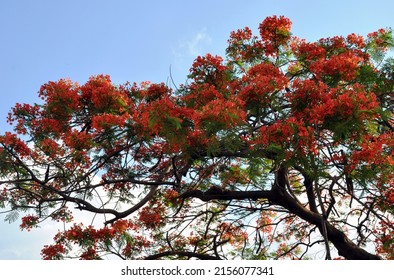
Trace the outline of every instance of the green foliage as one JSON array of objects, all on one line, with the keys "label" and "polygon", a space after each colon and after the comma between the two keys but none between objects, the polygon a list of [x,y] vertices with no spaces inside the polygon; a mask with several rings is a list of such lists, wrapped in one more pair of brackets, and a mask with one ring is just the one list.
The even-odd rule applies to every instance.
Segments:
[{"label": "green foliage", "polygon": [[20,217],[19,211],[15,210],[10,211],[5,217],[4,220],[5,221],[9,223],[12,223],[16,221],[17,219],[18,221],[19,215]]}]

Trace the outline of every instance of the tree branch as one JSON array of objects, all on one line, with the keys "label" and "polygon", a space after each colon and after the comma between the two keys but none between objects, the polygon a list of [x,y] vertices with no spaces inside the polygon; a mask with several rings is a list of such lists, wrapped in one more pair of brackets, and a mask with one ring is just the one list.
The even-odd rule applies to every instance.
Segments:
[{"label": "tree branch", "polygon": [[186,257],[193,258],[197,258],[201,260],[220,260],[221,258],[214,256],[192,252],[172,251],[168,251],[160,253],[152,255],[151,255],[145,258],[145,260],[155,260],[159,259],[163,257],[172,256],[176,255]]},{"label": "tree branch", "polygon": [[139,209],[144,205],[153,197],[155,193],[158,188],[158,186],[153,186],[155,187],[152,187],[148,194],[140,201],[132,207],[127,210],[123,212],[119,212],[115,213],[117,214],[111,213],[115,215],[115,218],[112,219],[105,222],[104,224],[107,225],[112,223],[115,222],[115,221],[126,217],[133,213]]},{"label": "tree branch", "polygon": [[339,254],[347,259],[364,260],[377,260],[381,259],[380,257],[370,253],[359,247],[354,243],[341,231],[325,220],[323,216],[306,208],[291,197],[286,191],[285,186],[281,186],[281,181],[277,181],[278,187],[274,187],[269,191],[228,191],[213,187],[204,192],[200,190],[190,190],[180,195],[180,198],[197,198],[203,201],[220,200],[246,200],[269,199],[272,203],[282,207],[306,221],[318,227],[322,232],[322,226],[325,222],[328,240],[337,248]]},{"label": "tree branch", "polygon": [[344,233],[333,226],[333,225],[326,221],[324,219],[320,214],[312,212],[296,202],[287,193],[278,191],[272,194],[271,201],[274,203],[283,207],[296,215],[306,221],[317,226],[322,231],[322,222],[325,222],[327,233],[328,240],[333,243],[337,250],[339,254],[347,259],[362,260],[377,260],[381,259],[380,257],[370,253],[359,247],[350,240]]},{"label": "tree branch", "polygon": [[194,190],[186,191],[178,197],[183,199],[190,198],[197,198],[205,202],[213,200],[242,200],[249,199],[255,201],[259,199],[269,199],[272,195],[272,191],[233,191],[223,190],[216,187],[212,187],[204,192],[200,190]]}]

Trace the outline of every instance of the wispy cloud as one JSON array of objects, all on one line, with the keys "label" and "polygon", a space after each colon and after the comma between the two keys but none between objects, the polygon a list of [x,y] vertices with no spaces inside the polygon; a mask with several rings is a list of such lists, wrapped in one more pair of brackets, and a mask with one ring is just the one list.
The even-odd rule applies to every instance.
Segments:
[{"label": "wispy cloud", "polygon": [[183,62],[183,60],[191,57],[195,58],[194,57],[205,54],[206,48],[212,43],[212,39],[209,35],[206,28],[204,28],[192,36],[178,42],[178,45],[173,48],[173,54],[178,61],[179,62]]},{"label": "wispy cloud", "polygon": [[203,29],[196,34],[195,34],[193,38],[184,42],[184,47],[187,49],[188,53],[192,56],[196,56],[204,54],[202,53],[205,47],[206,47],[211,44],[212,40],[212,39],[208,34],[205,27],[204,29]]},{"label": "wispy cloud", "polygon": [[172,69],[176,71],[171,73],[171,79],[174,79],[176,84],[179,80],[183,81],[185,76],[188,72],[189,67],[190,67],[193,60],[198,56],[204,55],[209,52],[209,48],[210,48],[213,41],[207,30],[207,28],[203,28],[195,34],[188,36],[183,39],[178,41],[176,45],[172,49],[173,58]]}]

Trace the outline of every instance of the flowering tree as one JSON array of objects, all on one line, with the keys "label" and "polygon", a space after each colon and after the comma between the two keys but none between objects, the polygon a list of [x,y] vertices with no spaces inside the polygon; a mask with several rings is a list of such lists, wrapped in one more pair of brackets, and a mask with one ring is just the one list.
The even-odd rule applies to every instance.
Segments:
[{"label": "flowering tree", "polygon": [[[23,213],[21,228],[29,230],[48,218],[66,225],[54,238],[54,243],[43,247],[43,259],[60,259],[71,257],[94,259],[110,254],[123,259],[183,259],[188,258],[211,259],[331,258],[340,256],[346,259],[394,259],[394,121],[393,117],[394,61],[384,56],[393,43],[391,31],[382,29],[365,37],[353,34],[308,42],[290,34],[291,21],[284,17],[273,16],[265,19],[259,26],[259,36],[255,36],[248,27],[231,33],[225,59],[208,54],[195,60],[190,70],[189,82],[173,90],[164,84],[141,83],[114,85],[107,75],[92,76],[83,86],[65,79],[44,84],[38,92],[43,104],[16,104],[8,118],[16,130],[0,136],[0,203],[7,213],[6,220],[16,220],[19,212]],[[89,213],[97,220],[100,216],[102,223],[84,225],[77,220],[79,210]]]}]

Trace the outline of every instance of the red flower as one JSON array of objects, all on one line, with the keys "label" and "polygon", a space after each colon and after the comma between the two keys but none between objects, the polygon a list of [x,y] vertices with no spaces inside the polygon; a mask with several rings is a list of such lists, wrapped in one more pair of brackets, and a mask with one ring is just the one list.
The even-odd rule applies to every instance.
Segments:
[{"label": "red flower", "polygon": [[278,17],[274,16],[268,17],[260,24],[259,28],[261,37],[264,44],[266,55],[272,55],[278,51],[279,46],[284,45],[289,41],[291,35],[290,31],[292,23],[289,19],[283,16]]},{"label": "red flower", "polygon": [[22,223],[20,225],[21,230],[26,229],[28,231],[29,231],[38,224],[39,218],[36,216],[30,215],[29,215],[22,217]]},{"label": "red flower", "polygon": [[45,245],[44,247],[41,251],[41,255],[42,255],[44,260],[55,260],[62,259],[64,253],[65,254],[67,252],[65,247],[61,244],[57,244],[53,245],[49,245],[51,246]]}]

